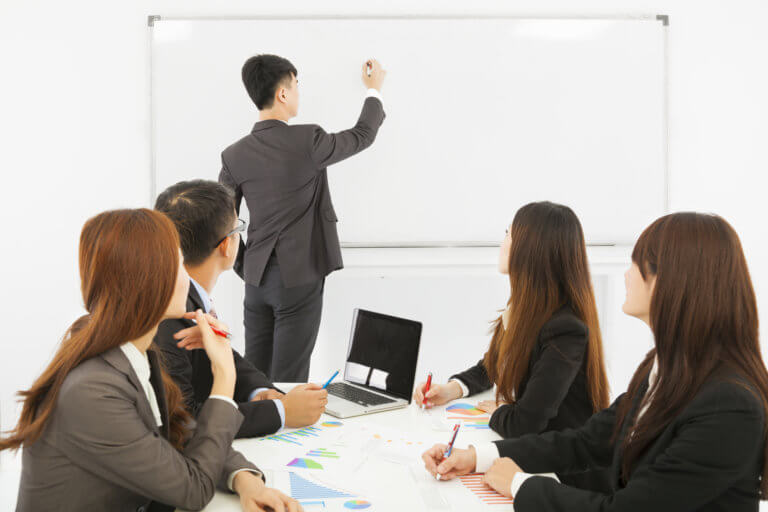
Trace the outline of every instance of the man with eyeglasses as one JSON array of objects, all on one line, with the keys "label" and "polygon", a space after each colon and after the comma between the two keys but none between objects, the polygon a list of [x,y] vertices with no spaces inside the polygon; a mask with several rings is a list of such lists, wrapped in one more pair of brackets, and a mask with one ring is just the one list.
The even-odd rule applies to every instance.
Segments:
[{"label": "man with eyeglasses", "polygon": [[[241,236],[247,224],[236,216],[233,193],[229,188],[213,181],[196,180],[178,183],[168,188],[157,197],[155,209],[164,213],[172,220],[179,234],[185,269],[191,278],[187,303],[187,311],[202,310],[210,315],[218,317],[211,295],[219,276],[232,268],[237,256]],[[323,412],[327,401],[327,392],[315,384],[301,385],[284,394],[260,371],[233,350],[237,376],[234,400],[245,417],[237,437],[254,437],[273,433],[284,427],[299,427],[314,424]],[[154,341],[161,351],[165,368],[181,389],[188,409],[194,416],[210,394],[213,380],[210,361],[204,350],[188,350],[177,345],[183,340],[173,335],[194,325],[193,321],[180,318],[161,322]]]}]

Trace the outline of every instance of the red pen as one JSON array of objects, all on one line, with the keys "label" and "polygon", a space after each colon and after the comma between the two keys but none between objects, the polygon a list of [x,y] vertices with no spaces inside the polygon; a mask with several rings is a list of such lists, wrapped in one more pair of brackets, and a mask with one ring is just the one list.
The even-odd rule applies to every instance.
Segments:
[{"label": "red pen", "polygon": [[424,395],[424,399],[421,405],[421,409],[424,410],[425,408],[426,399],[426,395],[430,388],[431,384],[432,376],[432,372],[429,372],[427,381],[425,386]]},{"label": "red pen", "polygon": [[232,337],[231,334],[225,331],[220,330],[211,326],[210,326],[212,331],[219,336],[226,338],[227,340],[231,340]]}]

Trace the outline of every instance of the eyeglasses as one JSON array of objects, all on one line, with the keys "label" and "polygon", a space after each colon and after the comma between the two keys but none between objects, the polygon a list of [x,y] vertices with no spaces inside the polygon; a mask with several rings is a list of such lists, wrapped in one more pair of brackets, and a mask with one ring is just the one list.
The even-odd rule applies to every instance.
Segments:
[{"label": "eyeglasses", "polygon": [[243,233],[246,229],[246,222],[242,219],[238,219],[238,224],[235,228],[230,231],[214,245],[214,248],[218,247],[225,239],[237,233]]}]

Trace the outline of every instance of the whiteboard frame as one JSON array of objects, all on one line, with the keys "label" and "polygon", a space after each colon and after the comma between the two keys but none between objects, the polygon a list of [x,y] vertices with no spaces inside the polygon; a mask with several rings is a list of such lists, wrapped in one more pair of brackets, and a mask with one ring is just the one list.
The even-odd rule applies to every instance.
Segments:
[{"label": "whiteboard frame", "polygon": [[[348,14],[284,15],[278,14],[231,16],[172,16],[148,15],[148,59],[150,132],[149,136],[150,160],[150,206],[154,205],[156,199],[158,182],[156,164],[156,124],[153,71],[153,29],[156,22],[163,21],[252,21],[267,20],[271,21],[286,20],[472,20],[500,19],[505,20],[576,20],[659,21],[663,27],[663,50],[662,77],[663,85],[662,130],[664,134],[663,149],[663,213],[670,213],[670,179],[669,80],[669,16],[664,14],[584,15],[569,14],[557,15],[471,14],[473,15],[447,14],[428,15],[424,14],[377,14]],[[363,243],[343,242],[339,245],[343,248],[457,248],[480,247],[500,247],[500,241],[474,242],[369,242]],[[586,244],[595,247],[625,245],[608,242],[592,242]]]}]

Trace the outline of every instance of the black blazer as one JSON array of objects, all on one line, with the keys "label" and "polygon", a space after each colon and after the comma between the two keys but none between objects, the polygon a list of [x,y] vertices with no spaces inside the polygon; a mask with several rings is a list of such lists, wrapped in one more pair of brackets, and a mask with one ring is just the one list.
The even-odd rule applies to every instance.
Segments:
[{"label": "black blazer", "polygon": [[245,262],[236,264],[236,271],[250,285],[259,286],[270,255],[276,251],[284,286],[291,287],[317,281],[343,266],[336,225],[337,219],[330,196],[326,168],[367,148],[372,144],[385,117],[382,102],[369,96],[365,101],[357,123],[353,128],[329,135],[318,125],[290,125],[278,120],[258,121],[250,134],[224,150],[219,181],[234,189],[238,211],[243,197],[249,210],[250,220],[245,251],[240,253]]},{"label": "black blazer", "polygon": [[[567,511],[678,512],[757,512],[759,504],[758,492],[764,454],[764,434],[765,412],[757,394],[734,373],[722,372],[708,380],[692,401],[667,427],[634,466],[626,486],[620,485],[619,472],[621,457],[620,443],[611,443],[617,405],[626,395],[619,397],[610,408],[596,414],[581,428],[496,442],[501,456],[512,458],[524,471],[533,473],[555,471],[559,474],[599,467],[610,467],[610,492],[602,493],[573,488],[543,477],[532,477],[523,484],[515,497],[515,510],[543,512]],[[633,402],[633,410],[637,409],[640,399]],[[619,438],[624,439],[625,427]]]},{"label": "black blazer", "polygon": [[[197,416],[203,404],[210,394],[213,382],[210,360],[205,351],[201,349],[188,351],[177,346],[173,334],[188,327],[195,325],[193,321],[184,319],[170,319],[160,323],[154,342],[160,350],[166,370],[179,386],[183,394],[186,405],[191,414]],[[255,437],[273,433],[280,429],[281,425],[280,415],[273,400],[250,402],[248,397],[255,388],[275,388],[274,384],[260,371],[242,357],[237,351],[233,350],[237,376],[234,399],[245,419],[235,437]],[[190,283],[187,304],[187,310],[205,309],[195,287]]]},{"label": "black blazer", "polygon": [[[491,416],[489,426],[504,438],[513,438],[528,434],[580,427],[593,415],[593,409],[587,388],[586,369],[586,352],[588,341],[587,328],[569,306],[564,306],[553,314],[541,329],[536,345],[531,355],[527,374],[522,380],[519,393],[514,403],[502,405]],[[451,377],[460,380],[468,387],[470,394],[475,394],[494,387],[481,359],[474,367]],[[580,488],[607,490],[607,478],[603,470],[580,474],[558,475],[563,481]]]}]

